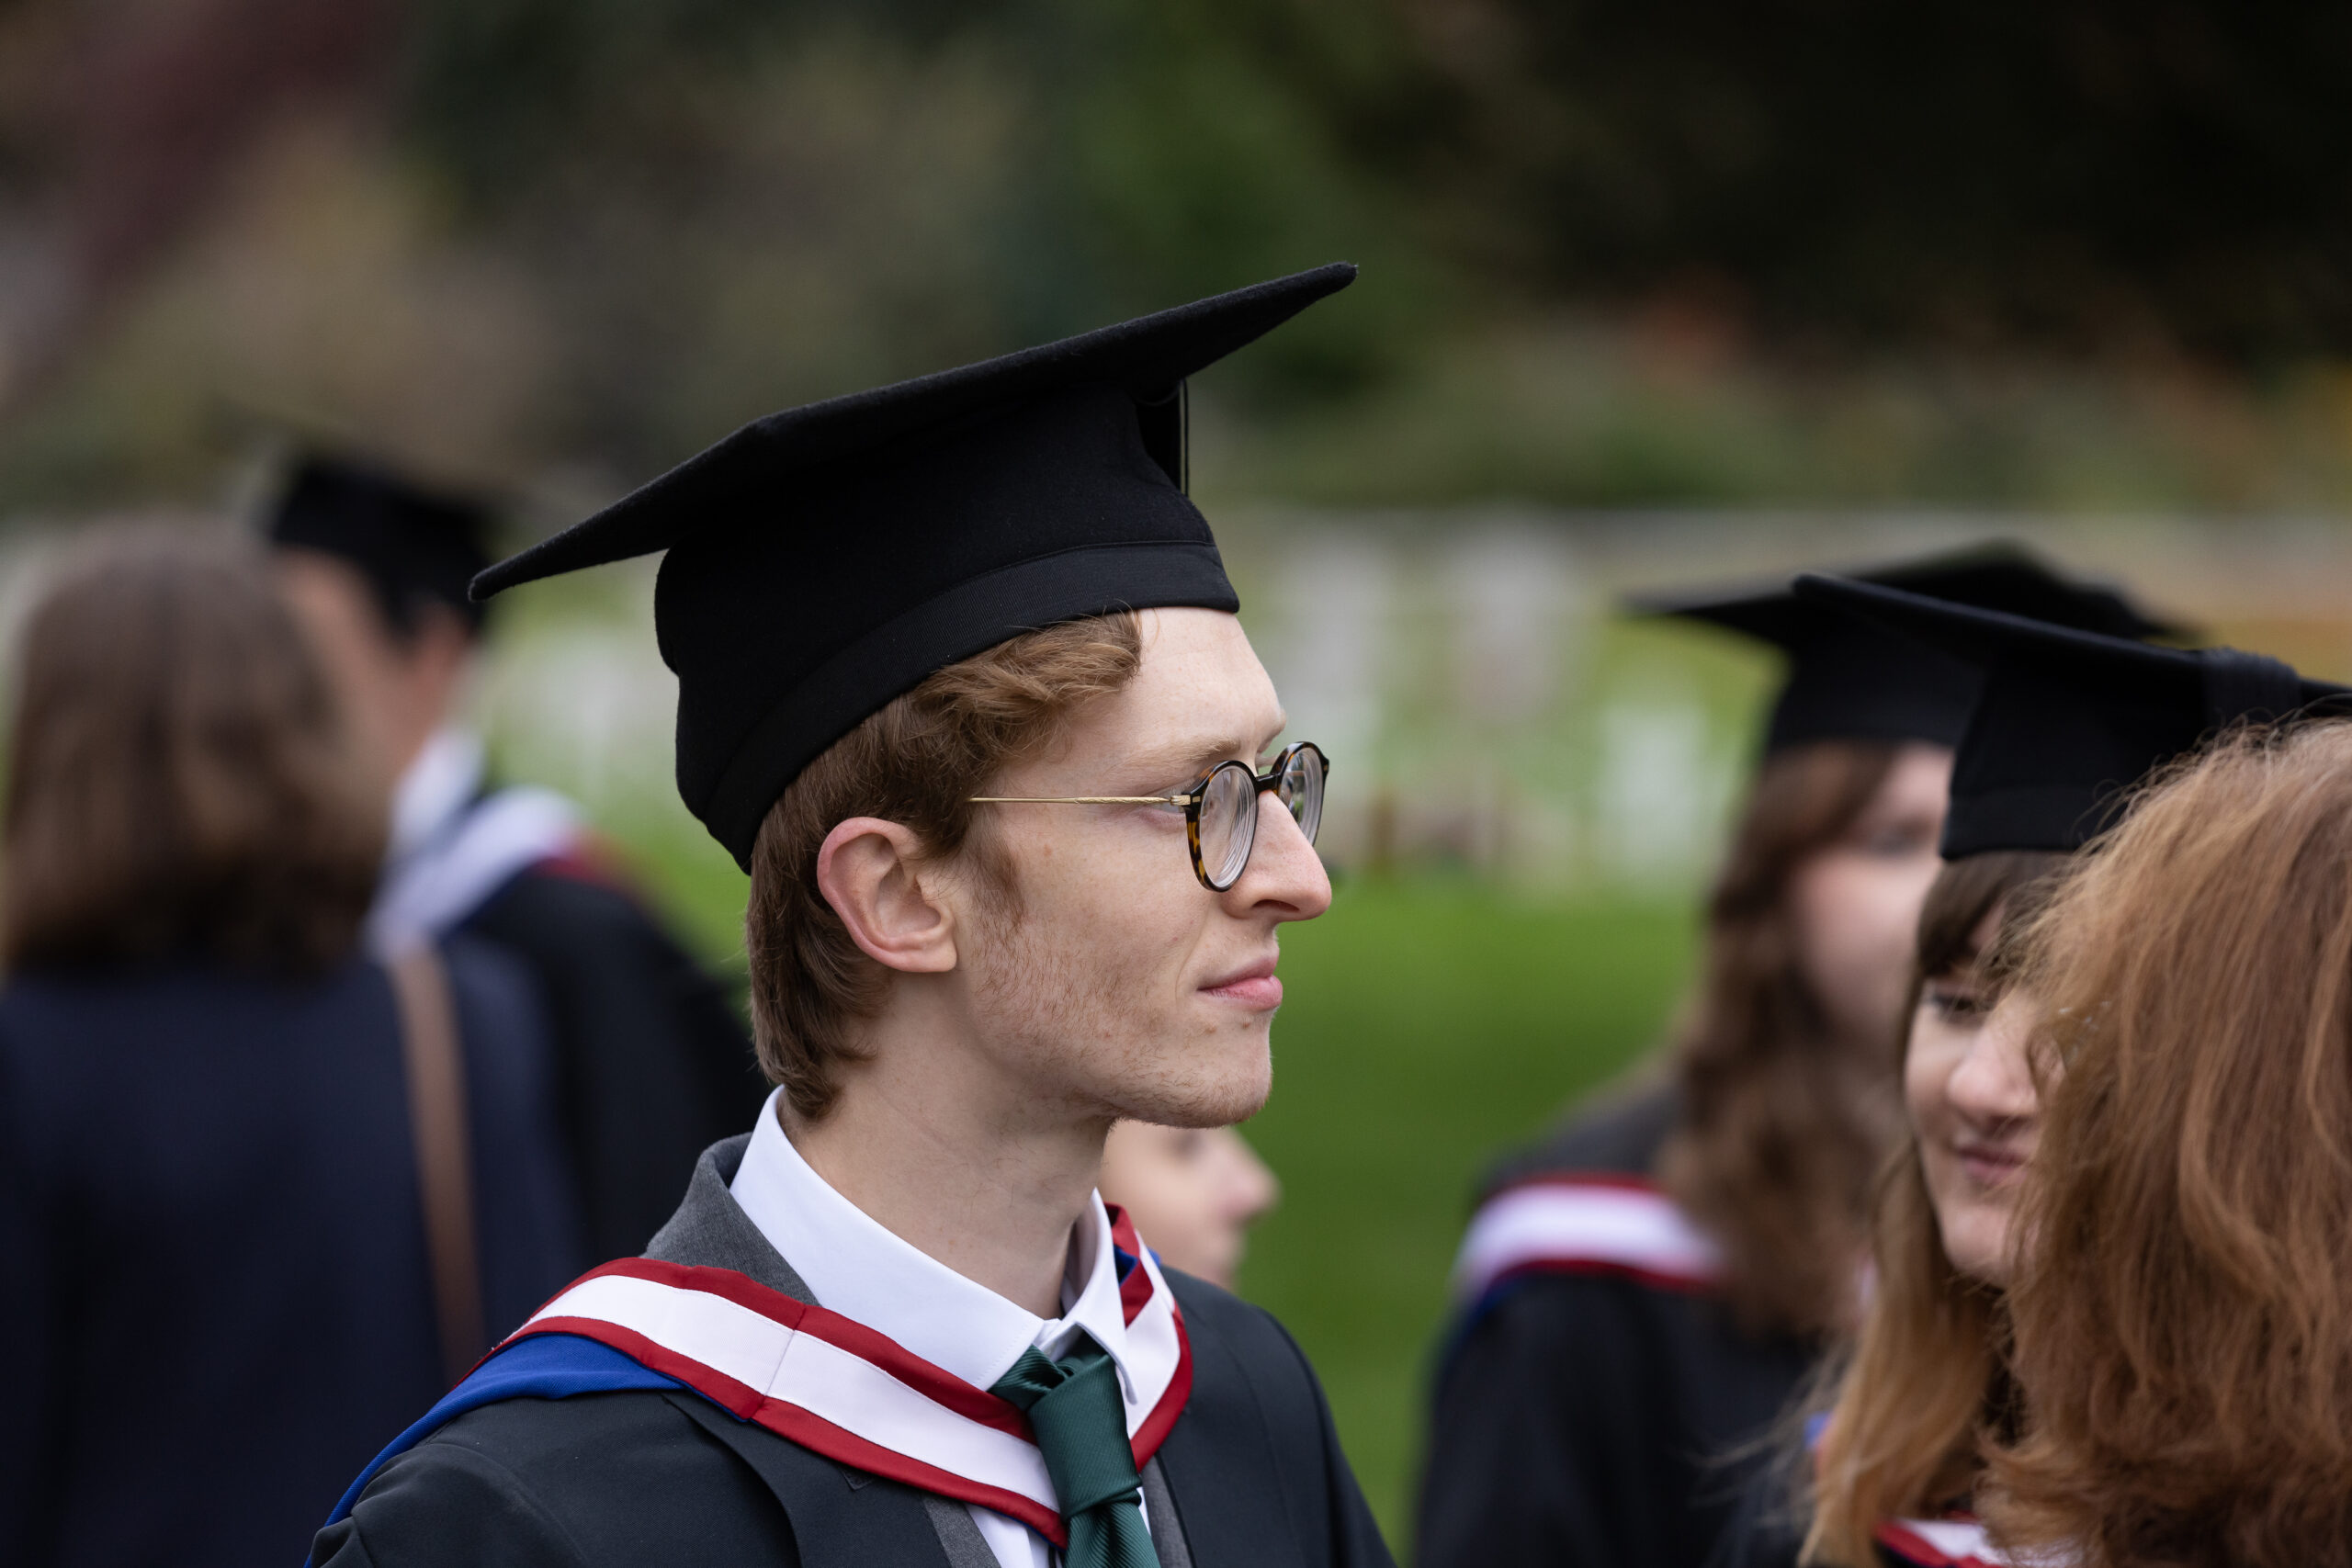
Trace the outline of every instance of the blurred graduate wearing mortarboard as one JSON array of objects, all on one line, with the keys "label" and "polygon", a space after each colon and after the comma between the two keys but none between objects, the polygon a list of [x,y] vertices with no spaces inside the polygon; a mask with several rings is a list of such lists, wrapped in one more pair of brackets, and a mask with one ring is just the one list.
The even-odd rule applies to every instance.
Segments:
[{"label": "blurred graduate wearing mortarboard", "polygon": [[746,926],[758,1050],[777,1090],[750,1132],[706,1150],[684,1202],[641,1258],[616,1259],[568,1289],[357,1480],[313,1548],[321,1564],[748,1562],[1020,1568],[1383,1567],[1390,1562],[1305,1357],[1268,1314],[1167,1266],[1096,1190],[1114,1120],[1216,1127],[1254,1111],[1270,1082],[1277,930],[1328,908],[1330,886],[1314,852],[1326,762],[1309,743],[1276,746],[1285,719],[1246,637],[1213,535],[1182,487],[1185,379],[1350,282],[1354,269],[1334,265],[988,362],[762,419],[601,513],[484,574],[478,592],[662,549],[655,631],[679,682],[677,770],[682,798],[752,874]]},{"label": "blurred graduate wearing mortarboard", "polygon": [[[1456,1263],[1456,1314],[1442,1352],[1422,1492],[1418,1561],[1428,1568],[1500,1562],[1675,1568],[1702,1562],[1729,1517],[1765,1436],[1834,1334],[1853,1322],[1868,1185],[1884,1156],[1894,1118],[1891,1049],[1905,993],[1919,902],[1934,874],[1951,761],[1980,681],[1966,663],[1776,586],[1635,604],[1636,610],[1724,628],[1780,651],[1787,670],[1766,724],[1762,759],[1710,902],[1699,986],[1674,1046],[1636,1082],[1583,1109],[1558,1133],[1503,1163],[1487,1184]],[[1997,546],[1873,572],[1919,592],[2140,637],[2162,630],[2109,589],[2064,578],[2023,551]]]},{"label": "blurred graduate wearing mortarboard", "polygon": [[1913,1010],[1903,1034],[1904,1137],[1871,1216],[1872,1290],[1852,1352],[1823,1406],[1805,1425],[1814,1450],[1758,1472],[1717,1552],[1717,1568],[1793,1568],[1810,1529],[1813,1562],[1849,1565],[2000,1561],[1972,1512],[1982,1433],[2014,1429],[2017,1394],[2002,1362],[2018,1182],[2037,1145],[2041,1093],[2016,1030],[1992,1021],[2000,987],[1984,968],[2005,929],[2045,905],[2075,852],[2120,819],[2143,777],[2234,727],[2344,710],[2349,693],[2301,678],[2279,660],[2228,649],[2188,650],[2152,646],[1864,582],[1803,577],[1794,585],[1802,602],[1852,614],[1972,671],[1981,689],[1958,745],[1939,872],[1919,919]]},{"label": "blurred graduate wearing mortarboard", "polygon": [[551,1048],[531,976],[506,953],[457,935],[379,962],[359,940],[383,853],[385,808],[260,550],[141,536],[111,543],[51,584],[27,621],[8,744],[7,878],[0,900],[0,1562],[31,1565],[165,1563],[199,1568],[292,1561],[351,1470],[584,1263],[578,1214],[553,1111]]},{"label": "blurred graduate wearing mortarboard", "polygon": [[537,976],[558,1039],[558,1111],[575,1171],[593,1257],[640,1248],[673,1207],[704,1145],[739,1126],[763,1093],[735,1004],[676,942],[602,853],[570,801],[547,789],[493,783],[480,738],[464,727],[458,711],[483,638],[484,607],[468,599],[468,584],[487,564],[492,507],[472,497],[432,490],[365,463],[313,454],[295,465],[268,520],[282,581],[387,779],[392,823],[384,879],[368,926],[379,952],[460,931],[514,953]]}]

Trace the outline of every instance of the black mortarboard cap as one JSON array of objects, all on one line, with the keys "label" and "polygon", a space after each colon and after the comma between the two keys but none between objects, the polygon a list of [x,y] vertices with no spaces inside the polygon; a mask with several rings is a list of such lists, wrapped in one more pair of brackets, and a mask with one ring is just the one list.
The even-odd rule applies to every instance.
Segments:
[{"label": "black mortarboard cap", "polygon": [[267,536],[275,546],[314,550],[341,558],[361,573],[391,626],[403,632],[413,628],[419,602],[444,604],[479,627],[483,608],[469,595],[469,583],[491,560],[485,539],[492,511],[481,500],[425,488],[364,462],[312,453],[295,463],[268,520]]},{"label": "black mortarboard cap", "polygon": [[[1764,740],[1766,752],[1819,740],[1926,741],[1950,746],[1957,741],[1976,695],[1980,676],[1965,662],[1893,633],[1833,604],[1797,596],[1784,580],[1766,586],[1694,597],[1637,599],[1629,606],[1640,613],[1694,619],[1735,631],[1779,648],[1788,656],[1788,671],[1773,707]],[[2111,586],[2069,577],[2018,545],[1996,543],[1847,575],[1940,600],[1996,609],[2030,618],[2132,638],[2178,634],[2178,628],[2149,617]]]},{"label": "black mortarboard cap", "polygon": [[473,585],[478,598],[547,576],[667,549],[656,584],[655,620],[662,657],[679,680],[676,774],[684,801],[743,865],[769,807],[802,769],[848,730],[933,672],[1034,627],[1121,608],[1238,606],[1208,525],[1184,492],[1184,380],[1353,280],[1355,267],[1338,263],[1006,356],[777,413],[755,422],[598,513],[483,573]]},{"label": "black mortarboard cap", "polygon": [[1982,671],[1983,691],[1959,743],[1941,851],[1948,860],[1996,850],[2075,851],[2109,824],[2130,785],[2233,723],[2284,720],[2314,705],[2341,711],[2347,689],[2306,679],[2276,659],[2228,649],[2188,650],[2157,647],[1936,600],[1864,582],[1805,576],[1795,586],[1802,600],[1854,614]]}]

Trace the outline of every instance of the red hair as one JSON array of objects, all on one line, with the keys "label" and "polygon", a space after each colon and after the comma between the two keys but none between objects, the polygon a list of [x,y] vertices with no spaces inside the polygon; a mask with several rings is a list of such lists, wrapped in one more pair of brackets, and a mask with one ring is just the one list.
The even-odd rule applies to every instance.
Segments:
[{"label": "red hair", "polygon": [[2045,1122],[2019,1218],[2028,1244],[2011,1300],[2016,1373],[2030,1411],[2024,1433],[1994,1448],[1988,1516],[2007,1539],[2029,1549],[2060,1545],[2086,1568],[2152,1564],[2315,1568],[2352,1563],[2352,724],[2328,721],[2285,733],[2242,732],[2158,782],[2032,926],[2023,961],[2063,1077],[2045,1094]]}]

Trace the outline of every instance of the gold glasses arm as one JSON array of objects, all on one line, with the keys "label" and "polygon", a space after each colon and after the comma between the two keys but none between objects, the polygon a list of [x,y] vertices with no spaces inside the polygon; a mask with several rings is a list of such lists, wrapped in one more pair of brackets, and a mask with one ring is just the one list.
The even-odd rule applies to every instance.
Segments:
[{"label": "gold glasses arm", "polygon": [[967,803],[1044,804],[1157,804],[1177,806],[1190,806],[1195,797],[1189,795],[1173,795],[1133,796],[1017,797],[967,797]]}]

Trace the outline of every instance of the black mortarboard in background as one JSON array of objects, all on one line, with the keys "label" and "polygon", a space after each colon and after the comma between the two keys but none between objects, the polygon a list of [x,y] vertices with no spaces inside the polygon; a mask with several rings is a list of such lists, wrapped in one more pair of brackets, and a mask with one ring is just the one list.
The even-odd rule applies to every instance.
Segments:
[{"label": "black mortarboard in background", "polygon": [[1954,604],[1863,582],[1807,576],[1798,578],[1795,592],[1805,602],[1852,613],[1982,671],[1984,689],[1959,744],[1942,846],[1947,860],[1997,850],[2075,851],[2111,821],[2125,791],[2150,772],[2235,722],[2283,720],[2313,705],[2345,712],[2346,688],[2304,679],[2278,660],[2229,649],[2189,650],[2162,648]]},{"label": "black mortarboard in background", "polygon": [[543,577],[666,549],[654,596],[657,635],[664,661],[678,677],[677,775],[682,797],[742,865],[768,808],[802,769],[848,730],[933,672],[1031,628],[1125,607],[1238,608],[1208,525],[1183,491],[1183,381],[1351,281],[1356,269],[1340,263],[996,359],[778,413],[753,423],[597,514],[483,573],[473,587],[479,598]]},{"label": "black mortarboard in background", "polygon": [[390,626],[402,634],[413,630],[420,602],[445,604],[479,629],[483,607],[469,597],[469,583],[491,560],[486,540],[492,510],[479,499],[429,490],[361,461],[311,454],[295,463],[269,518],[266,536],[274,546],[313,550],[340,558],[362,573]]},{"label": "black mortarboard in background", "polygon": [[[1838,604],[1796,596],[1784,580],[1764,587],[1698,597],[1648,598],[1630,602],[1635,613],[1693,619],[1729,629],[1781,649],[1789,666],[1766,729],[1765,751],[1821,740],[1926,741],[1949,746],[1957,742],[1977,693],[1979,674],[1968,664],[1850,614]],[[2110,585],[2068,577],[2020,546],[1996,543],[1847,575],[1944,601],[1996,609],[2034,619],[2131,638],[2180,634],[2180,628],[2150,618]]]}]

